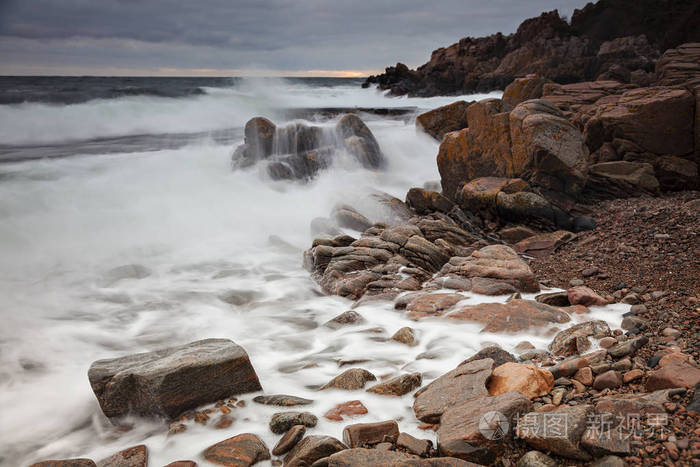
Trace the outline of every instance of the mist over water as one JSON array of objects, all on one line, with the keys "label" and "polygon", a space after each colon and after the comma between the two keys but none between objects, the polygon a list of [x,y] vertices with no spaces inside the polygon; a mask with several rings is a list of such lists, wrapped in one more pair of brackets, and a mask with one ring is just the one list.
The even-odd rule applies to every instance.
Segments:
[{"label": "mist over water", "polygon": [[[352,301],[324,295],[301,266],[303,250],[311,245],[310,220],[328,214],[338,202],[353,205],[374,221],[382,218],[382,207],[368,197],[376,189],[403,199],[408,188],[439,179],[435,162],[438,143],[415,131],[414,121],[363,115],[388,160],[386,170],[374,172],[353,166],[333,166],[308,184],[270,181],[259,168],[233,172],[230,168],[230,154],[240,140],[222,145],[205,133],[228,128],[238,131],[253,116],[264,115],[281,125],[281,109],[300,107],[437,107],[459,98],[390,99],[373,90],[363,90],[355,83],[320,87],[281,80],[243,81],[234,86],[206,88],[205,94],[174,98],[132,96],[61,105],[34,102],[0,106],[0,145],[46,145],[136,134],[203,133],[177,149],[83,155],[0,164],[0,395],[0,465],[23,465],[46,458],[89,457],[97,460],[134,444],[148,444],[151,466],[188,458],[207,465],[199,455],[207,446],[242,432],[257,433],[272,447],[277,440],[266,426],[275,408],[251,403],[233,412],[235,423],[225,430],[190,423],[185,433],[167,437],[167,424],[134,419],[132,430],[119,434],[102,415],[86,376],[92,361],[215,337],[232,339],[248,351],[266,394],[285,393],[317,400],[305,408],[319,416],[319,426],[310,433],[339,436],[345,423],[327,421],[321,416],[337,403],[360,398],[370,411],[357,421],[379,421],[402,414],[401,429],[426,438],[432,433],[419,431],[411,411],[412,397],[388,398],[362,393],[312,390],[348,368],[341,363],[350,360],[380,376],[412,371],[425,372],[425,381],[444,373],[478,350],[483,342],[497,342],[507,349],[526,339],[541,349],[552,337],[535,335],[499,336],[478,333],[478,326],[434,321],[409,322],[388,303],[369,304],[357,309],[368,323],[333,331],[321,324],[350,308]],[[416,348],[382,340],[407,324],[418,330],[420,343]],[[619,315],[608,308],[586,316],[619,324]],[[501,299],[464,294],[468,304]]]}]

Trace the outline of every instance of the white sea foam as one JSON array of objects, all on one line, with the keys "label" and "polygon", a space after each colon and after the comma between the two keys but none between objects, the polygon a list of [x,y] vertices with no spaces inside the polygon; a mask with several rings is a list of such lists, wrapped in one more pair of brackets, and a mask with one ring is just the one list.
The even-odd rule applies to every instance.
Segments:
[{"label": "white sea foam", "polygon": [[[235,423],[224,431],[192,424],[185,433],[168,437],[166,425],[136,419],[134,429],[117,438],[101,413],[87,380],[87,369],[92,361],[212,337],[230,338],[246,348],[267,393],[287,393],[317,400],[309,409],[322,420],[311,433],[339,436],[345,423],[330,422],[320,417],[338,402],[360,398],[370,413],[355,420],[366,422],[397,418],[403,430],[425,438],[411,411],[412,397],[388,398],[357,391],[316,393],[310,386],[322,384],[349,366],[339,367],[340,361],[363,360],[359,365],[380,376],[412,371],[425,372],[425,382],[452,368],[487,342],[497,342],[508,350],[525,338],[542,349],[552,337],[528,333],[511,336],[480,334],[476,325],[435,320],[412,322],[386,304],[368,304],[357,309],[368,321],[360,326],[331,330],[321,324],[352,306],[345,298],[323,296],[301,265],[301,255],[312,239],[308,224],[316,216],[326,216],[337,202],[356,204],[371,218],[376,212],[365,196],[374,188],[402,198],[408,188],[438,178],[435,160],[438,144],[401,121],[375,120],[369,123],[388,159],[387,170],[377,173],[350,167],[333,167],[308,185],[268,181],[256,171],[230,172],[230,148],[203,141],[178,150],[26,162],[0,165],[0,376],[0,465],[24,465],[40,459],[85,456],[98,459],[135,444],[148,444],[152,466],[191,458],[205,465],[199,453],[213,443],[242,432],[259,433],[271,447],[276,440],[267,427],[270,415],[281,409],[251,403],[234,411]],[[309,91],[292,86],[286,95],[279,86],[270,91],[253,87],[212,92],[209,96],[178,100],[179,104],[139,98],[55,108],[23,105],[13,111],[36,113],[25,118],[48,131],[51,118],[60,120],[66,135],[55,129],[54,137],[103,135],[109,132],[202,129],[241,123],[265,106],[271,108],[277,99],[285,106],[419,105],[427,108],[453,99],[390,101],[371,90],[325,89]],[[420,343],[416,348],[382,340],[407,324],[417,329]],[[114,267],[139,264],[147,277],[118,279]],[[235,290],[241,294],[243,304],[230,305],[219,298]],[[622,309],[595,312],[616,326]],[[251,101],[248,107],[229,108],[234,99]],[[81,110],[94,109],[96,117],[77,118]],[[496,299],[467,294],[472,303]]]}]

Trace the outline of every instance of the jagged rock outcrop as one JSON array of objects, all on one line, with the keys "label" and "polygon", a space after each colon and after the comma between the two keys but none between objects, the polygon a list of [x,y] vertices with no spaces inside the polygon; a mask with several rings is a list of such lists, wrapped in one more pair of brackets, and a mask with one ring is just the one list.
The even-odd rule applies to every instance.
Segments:
[{"label": "jagged rock outcrop", "polygon": [[412,71],[402,64],[387,68],[384,74],[369,77],[364,86],[376,84],[396,95],[406,94],[423,96],[461,94],[502,89],[516,78],[535,73],[561,84],[598,79],[613,79],[644,84],[653,79],[654,64],[664,50],[683,43],[700,41],[697,25],[700,21],[700,9],[696,2],[685,0],[644,1],[640,2],[601,0],[574,12],[569,25],[555,10],[524,21],[515,33],[506,36],[500,33],[480,38],[467,37],[448,47],[435,50],[427,63]]},{"label": "jagged rock outcrop", "polygon": [[273,179],[297,179],[304,180],[312,178],[318,171],[329,166],[338,154],[348,155],[365,168],[376,169],[383,165],[383,155],[374,135],[359,117],[353,114],[344,114],[333,128],[313,126],[298,122],[291,123],[284,127],[277,127],[270,120],[260,117],[256,117],[247,122],[244,133],[245,139],[244,143],[236,148],[232,156],[232,165],[234,169],[250,167],[261,161],[265,162],[268,175]]}]

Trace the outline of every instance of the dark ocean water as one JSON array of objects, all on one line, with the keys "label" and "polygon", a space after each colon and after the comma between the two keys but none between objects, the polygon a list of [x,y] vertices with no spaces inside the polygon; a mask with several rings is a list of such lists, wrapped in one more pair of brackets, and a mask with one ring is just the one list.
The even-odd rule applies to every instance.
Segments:
[{"label": "dark ocean water", "polygon": [[[223,88],[236,86],[243,78],[143,77],[72,77],[50,76],[0,76],[0,105],[33,102],[60,104],[73,104],[86,102],[95,99],[113,99],[130,96],[148,96],[168,98],[179,98],[206,94],[205,88]],[[285,78],[287,82],[302,84],[313,87],[331,87],[341,85],[360,85],[364,78]]]}]

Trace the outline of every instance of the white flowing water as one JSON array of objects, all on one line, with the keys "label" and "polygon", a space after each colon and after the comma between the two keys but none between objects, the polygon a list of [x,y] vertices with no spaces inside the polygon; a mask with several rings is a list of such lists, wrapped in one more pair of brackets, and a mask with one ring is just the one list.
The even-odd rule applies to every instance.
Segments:
[{"label": "white flowing water", "polygon": [[[338,202],[357,205],[371,218],[378,213],[366,195],[378,189],[403,199],[408,188],[439,178],[435,162],[438,143],[415,131],[414,123],[376,117],[367,121],[389,161],[385,171],[373,172],[355,167],[332,167],[308,184],[270,181],[257,170],[230,171],[231,148],[204,137],[180,149],[28,161],[0,164],[0,465],[24,465],[46,458],[89,457],[97,460],[132,445],[146,443],[152,467],[178,460],[191,459],[206,465],[200,453],[211,444],[246,431],[260,435],[271,448],[277,439],[266,426],[275,408],[252,403],[253,394],[244,396],[246,407],[233,410],[234,425],[221,429],[190,423],[185,433],[168,437],[165,423],[134,419],[134,429],[118,434],[101,413],[86,376],[92,361],[215,337],[232,339],[246,349],[267,394],[284,393],[314,399],[315,404],[301,408],[319,416],[319,425],[308,432],[339,437],[346,423],[398,419],[401,429],[425,438],[434,434],[419,430],[411,409],[412,397],[392,398],[354,392],[312,390],[351,366],[361,366],[381,377],[420,370],[426,382],[459,364],[489,341],[510,349],[524,339],[543,349],[552,336],[480,334],[476,325],[435,320],[411,322],[385,302],[358,307],[367,323],[333,331],[322,324],[351,307],[350,300],[324,295],[301,266],[302,252],[311,244],[310,220],[328,214]],[[50,144],[79,139],[149,133],[198,132],[241,126],[258,113],[274,118],[275,107],[368,107],[417,106],[425,109],[452,102],[458,98],[390,99],[375,91],[346,86],[318,88],[267,80],[262,86],[246,82],[230,89],[212,88],[207,95],[178,99],[133,97],[65,106],[34,104],[0,107],[0,144]],[[339,402],[360,399],[370,412],[346,422],[330,422],[321,416]],[[417,329],[420,345],[412,347],[386,340],[403,325]],[[596,309],[592,315],[619,326],[621,308]],[[135,277],[118,276],[113,269],[134,264]],[[220,297],[238,292],[238,306],[224,302]],[[466,294],[471,304],[496,299]]]}]

